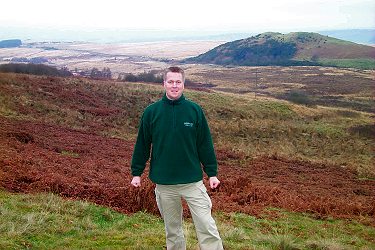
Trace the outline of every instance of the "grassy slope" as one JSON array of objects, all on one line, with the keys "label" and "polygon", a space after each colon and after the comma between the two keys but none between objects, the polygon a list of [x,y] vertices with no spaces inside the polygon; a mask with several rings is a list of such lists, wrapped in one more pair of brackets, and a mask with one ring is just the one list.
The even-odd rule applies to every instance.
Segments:
[{"label": "grassy slope", "polygon": [[[218,93],[210,93],[187,90],[185,96],[202,105],[207,115],[213,135],[216,148],[220,148],[243,153],[249,158],[265,154],[270,155],[276,154],[293,158],[300,158],[319,162],[323,161],[350,167],[367,177],[375,177],[375,170],[373,164],[373,138],[367,134],[367,128],[372,126],[371,114],[347,110],[341,110],[333,108],[307,107],[273,99],[255,98],[245,95],[241,95]],[[38,81],[44,81],[44,78],[30,76],[25,79],[12,75],[4,75],[1,81],[7,82],[4,86],[10,87],[11,96],[0,92],[0,99],[3,105],[0,111],[0,115],[26,120],[31,119],[74,128],[98,132],[107,136],[112,136],[128,139],[135,139],[138,123],[142,110],[149,104],[160,98],[163,91],[162,87],[133,83],[112,83],[96,81],[79,81],[73,78],[64,79],[60,78],[41,86]],[[52,93],[51,86],[62,87],[50,98],[46,98],[46,93]],[[96,109],[87,110],[89,105],[93,106],[98,105]],[[33,111],[22,112],[16,109],[20,108]],[[105,110],[107,115],[96,115],[99,110],[102,114]],[[66,97],[73,93],[79,93],[79,95]],[[30,87],[32,82],[36,82],[34,87]]]},{"label": "grassy slope", "polygon": [[374,49],[369,46],[362,45],[347,41],[326,36],[321,36],[320,34],[312,33],[297,32],[295,33],[290,33],[286,36],[288,40],[294,41],[298,37],[309,37],[303,43],[297,43],[299,48],[297,53],[294,58],[298,60],[311,60],[315,56],[314,60],[323,66],[330,66],[346,68],[375,69]]},{"label": "grassy slope", "polygon": [[[254,99],[245,95],[241,96],[229,94],[210,93],[187,90],[186,96],[201,104],[207,114],[217,148],[223,148],[244,153],[249,158],[264,154],[278,154],[317,161],[322,160],[338,164],[347,164],[367,177],[374,171],[372,163],[373,155],[372,149],[373,139],[357,133],[351,133],[349,128],[372,124],[371,114],[328,108],[311,108],[271,99]],[[161,249],[164,244],[162,223],[160,219],[144,213],[127,216],[80,201],[64,201],[53,195],[16,195],[0,192],[0,248],[15,248],[62,249],[67,247],[74,249],[100,249],[104,247],[112,249]],[[146,105],[158,99],[163,91],[161,87],[139,84],[121,83],[108,85],[108,82],[90,81],[73,79],[49,78],[3,74],[0,79],[0,86],[10,88],[12,95],[5,94],[4,88],[0,88],[0,115],[25,120],[35,120],[90,131],[94,128],[91,124],[97,124],[102,135],[134,140],[140,112]],[[274,249],[319,249],[351,249],[366,246],[370,249],[374,247],[374,228],[347,221],[333,220],[319,221],[304,215],[284,212],[275,212],[280,215],[277,220],[270,218],[259,218],[238,214],[216,214],[220,230],[228,249]],[[85,98],[59,98],[58,93],[53,93],[54,98],[45,98],[51,94],[45,87],[55,85],[64,87],[60,92],[79,89],[82,96],[94,96],[96,100],[102,102],[111,109],[120,109],[121,113],[111,113],[107,116],[98,116],[78,109],[76,105],[84,102]],[[195,249],[194,230],[190,222],[185,225],[188,235],[189,249]],[[48,85],[28,88],[34,81],[38,82],[42,79],[48,80]],[[21,105],[24,109],[31,108],[37,112],[22,112],[18,109]]]},{"label": "grassy slope", "polygon": [[209,94],[198,92],[187,92],[188,96],[202,105],[207,114],[216,144],[218,148],[228,148],[233,151],[239,151],[250,157],[266,154],[271,155],[281,155],[292,158],[300,158],[319,162],[323,160],[328,162],[352,167],[361,174],[371,176],[375,174],[372,163],[373,157],[372,151],[373,139],[364,137],[357,133],[350,132],[352,128],[359,127],[366,124],[371,126],[372,122],[369,114],[328,108],[311,108],[271,99],[259,99],[255,100],[251,97],[240,97],[229,94]]},{"label": "grassy slope", "polygon": [[[11,194],[0,190],[0,249],[7,249],[147,249],[164,249],[164,230],[162,220],[157,217],[141,212],[130,216],[118,213],[110,209],[93,205],[84,201],[69,201],[52,194]],[[336,220],[328,220],[322,221],[305,215],[273,210],[274,218],[266,216],[258,218],[241,214],[226,214],[218,213],[214,215],[216,219],[226,249],[374,249],[375,228],[353,222],[347,222]],[[197,249],[194,228],[189,218],[184,225],[188,249]]]}]

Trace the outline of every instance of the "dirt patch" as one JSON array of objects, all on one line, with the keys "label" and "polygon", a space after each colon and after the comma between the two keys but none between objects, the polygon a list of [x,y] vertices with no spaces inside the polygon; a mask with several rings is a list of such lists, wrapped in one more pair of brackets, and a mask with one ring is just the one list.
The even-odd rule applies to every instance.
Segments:
[{"label": "dirt patch", "polygon": [[[62,127],[29,121],[25,122],[0,117],[0,187],[13,192],[39,192],[44,191],[53,192],[65,197],[87,200],[110,207],[125,213],[131,213],[142,210],[158,214],[154,199],[154,185],[146,177],[140,189],[133,188],[129,185],[131,178],[129,166],[134,143],[114,138],[107,138],[95,133],[73,130]],[[359,180],[355,173],[339,166],[325,165],[273,157],[262,157],[254,159],[244,166],[237,161],[242,155],[218,149],[217,153],[220,164],[219,172],[222,182],[219,190],[209,191],[213,201],[213,209],[228,212],[240,212],[259,215],[265,207],[271,206],[283,208],[291,211],[308,212],[320,217],[332,216],[338,218],[374,218],[375,206],[375,180]],[[370,219],[370,223],[375,225],[375,219]]]}]

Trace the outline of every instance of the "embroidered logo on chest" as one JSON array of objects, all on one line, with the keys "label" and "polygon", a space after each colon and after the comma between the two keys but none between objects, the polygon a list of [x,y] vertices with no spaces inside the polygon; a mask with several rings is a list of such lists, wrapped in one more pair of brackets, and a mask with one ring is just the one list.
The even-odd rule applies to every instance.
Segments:
[{"label": "embroidered logo on chest", "polygon": [[189,122],[184,122],[184,126],[187,127],[193,127],[193,123]]}]

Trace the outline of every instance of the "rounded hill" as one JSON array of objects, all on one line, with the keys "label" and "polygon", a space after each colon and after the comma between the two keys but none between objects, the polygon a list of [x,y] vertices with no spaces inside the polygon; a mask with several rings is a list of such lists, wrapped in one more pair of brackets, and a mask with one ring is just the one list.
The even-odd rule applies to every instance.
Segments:
[{"label": "rounded hill", "polygon": [[364,68],[373,68],[375,65],[375,49],[370,46],[362,45],[347,41],[321,35],[317,33],[301,32],[294,32],[286,34],[271,32],[266,32],[255,36],[222,44],[207,52],[196,57],[186,59],[185,62],[192,63],[206,63],[222,65],[264,66],[273,65],[287,66],[296,65],[316,65],[339,66],[350,63],[359,66],[366,64]]}]

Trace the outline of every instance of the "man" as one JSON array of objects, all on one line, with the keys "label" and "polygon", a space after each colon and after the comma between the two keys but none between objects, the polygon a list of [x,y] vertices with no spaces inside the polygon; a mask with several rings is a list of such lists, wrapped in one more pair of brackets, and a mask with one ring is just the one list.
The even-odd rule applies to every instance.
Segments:
[{"label": "man", "polygon": [[217,177],[217,163],[210,132],[204,113],[199,105],[185,98],[183,94],[185,78],[183,69],[177,67],[170,67],[164,71],[164,83],[165,93],[162,99],[152,104],[146,108],[142,116],[137,139],[132,158],[131,168],[133,177],[131,184],[135,187],[141,186],[141,175],[150,156],[152,146],[149,177],[156,185],[155,192],[157,204],[165,225],[167,249],[173,250],[187,249],[182,228],[182,211],[181,198],[186,200],[193,218],[200,247],[203,250],[211,250],[224,249],[214,220],[211,215],[212,204],[202,180],[203,176],[201,163],[204,171],[209,176],[209,184],[212,189],[216,188],[220,182]]}]

